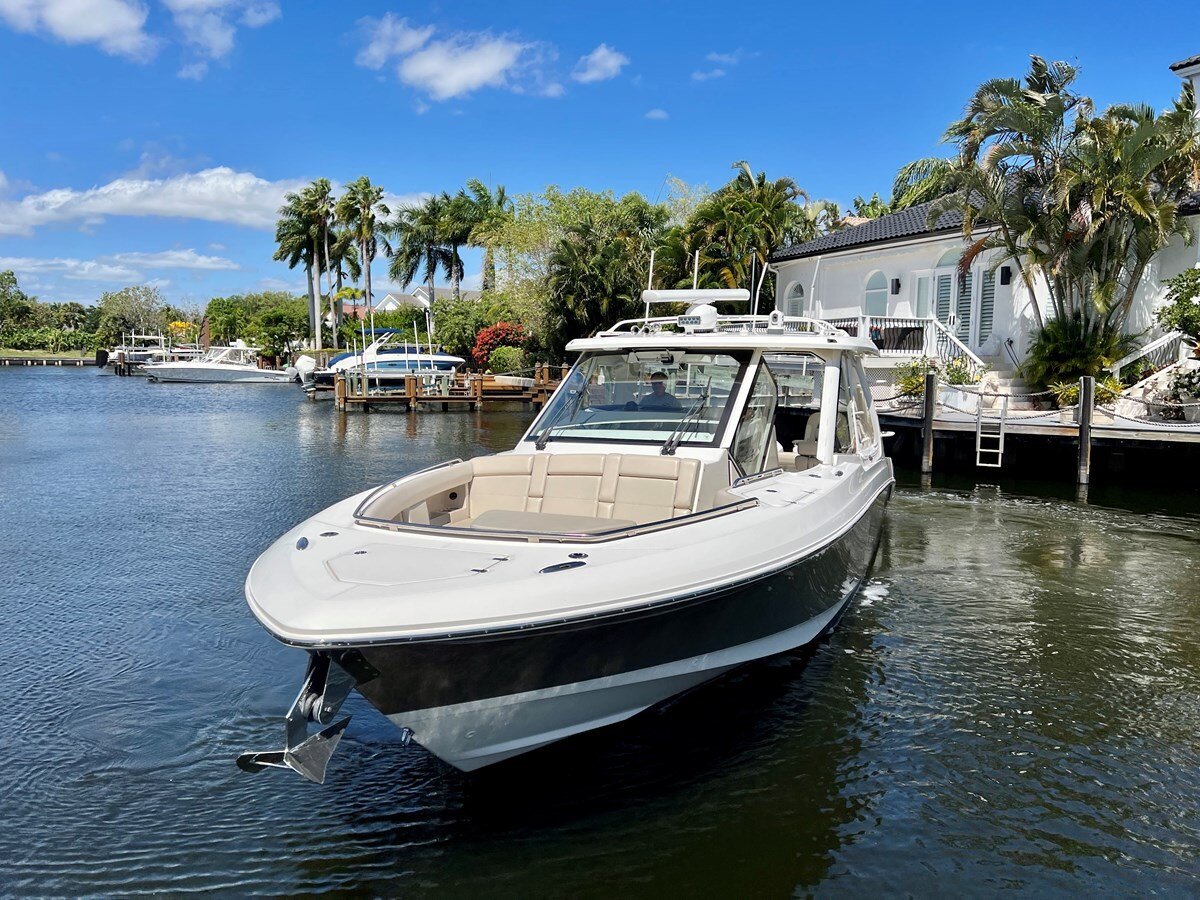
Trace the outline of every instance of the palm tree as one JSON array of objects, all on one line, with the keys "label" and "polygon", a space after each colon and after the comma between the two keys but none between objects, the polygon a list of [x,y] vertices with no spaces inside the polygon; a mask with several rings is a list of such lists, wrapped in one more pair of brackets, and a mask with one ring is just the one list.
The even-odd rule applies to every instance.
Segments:
[{"label": "palm tree", "polygon": [[355,265],[361,268],[364,280],[365,297],[373,331],[374,327],[372,292],[371,265],[382,242],[385,251],[389,256],[392,250],[385,237],[386,223],[391,211],[383,201],[383,188],[372,184],[368,177],[363,176],[348,184],[335,209],[337,218],[345,227],[347,235],[357,248]]},{"label": "palm tree", "polygon": [[430,291],[430,303],[434,300],[436,275],[440,268],[450,275],[454,270],[452,254],[445,241],[445,205],[443,196],[434,196],[417,206],[402,209],[397,218],[388,228],[394,237],[394,245],[390,249],[389,275],[397,284],[408,285],[420,272]]},{"label": "palm tree", "polygon": [[290,269],[304,261],[308,283],[310,322],[314,349],[322,349],[321,277],[328,254],[328,232],[332,217],[333,201],[331,184],[327,178],[316,180],[298,193],[287,193],[276,228],[277,249],[274,258],[287,261]]},{"label": "palm tree", "polygon": [[909,162],[898,171],[893,182],[889,206],[892,211],[898,211],[935,200],[953,191],[956,187],[955,177],[960,167],[960,161],[935,157],[926,157]]},{"label": "palm tree", "polygon": [[452,196],[444,191],[439,199],[442,205],[441,226],[442,240],[449,250],[449,264],[448,275],[451,282],[455,301],[461,299],[461,282],[465,272],[463,261],[459,252],[460,248],[469,244],[471,234],[475,224],[473,203],[463,191]]},{"label": "palm tree", "polygon": [[296,193],[288,193],[285,197],[285,204],[280,208],[275,233],[276,250],[273,256],[275,260],[286,262],[289,269],[293,269],[298,265],[303,264],[307,278],[308,308],[310,331],[315,346],[319,338],[319,308],[314,282],[314,262],[316,258],[310,236],[310,222],[305,198]]},{"label": "palm tree", "polygon": [[[1159,116],[1144,106],[1117,106],[1096,117],[1092,101],[1071,91],[1076,69],[1064,63],[1048,63],[1035,55],[1024,81],[1003,78],[982,84],[970,101],[963,119],[951,125],[946,137],[959,143],[961,158],[953,178],[956,191],[933,203],[928,214],[931,224],[951,208],[964,212],[963,236],[970,244],[959,265],[965,267],[985,249],[1001,249],[998,262],[1014,261],[1032,297],[1036,275],[1045,281],[1056,318],[1078,318],[1084,327],[1120,332],[1149,259],[1177,235],[1192,237],[1177,215],[1178,204],[1200,174],[1200,156],[1194,94],[1186,88],[1173,109]],[[972,233],[980,219],[995,225],[995,231],[977,240]],[[1031,306],[1039,327],[1043,325],[1039,310]]]},{"label": "palm tree", "polygon": [[804,221],[803,208],[798,202],[809,198],[791,178],[768,179],[763,172],[755,173],[746,161],[737,161],[732,167],[738,172],[734,179],[700,203],[687,224],[688,243],[701,251],[701,266],[724,286],[731,288],[747,286],[755,296],[757,275],[763,271],[773,250],[791,242]]},{"label": "palm tree", "polygon": [[503,185],[498,185],[494,192],[477,179],[470,179],[466,186],[472,207],[471,212],[473,223],[468,242],[471,246],[484,248],[484,256],[481,288],[484,293],[494,292],[496,285],[496,276],[494,254],[494,246],[504,227],[511,219],[513,206]]}]

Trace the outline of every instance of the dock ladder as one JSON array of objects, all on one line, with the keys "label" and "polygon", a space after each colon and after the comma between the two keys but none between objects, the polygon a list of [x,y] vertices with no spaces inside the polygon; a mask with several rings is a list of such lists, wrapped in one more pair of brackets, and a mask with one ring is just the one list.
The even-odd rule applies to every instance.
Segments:
[{"label": "dock ladder", "polygon": [[1009,395],[1003,395],[998,419],[989,418],[985,420],[982,401],[977,410],[976,435],[976,466],[1001,468],[1004,449]]}]

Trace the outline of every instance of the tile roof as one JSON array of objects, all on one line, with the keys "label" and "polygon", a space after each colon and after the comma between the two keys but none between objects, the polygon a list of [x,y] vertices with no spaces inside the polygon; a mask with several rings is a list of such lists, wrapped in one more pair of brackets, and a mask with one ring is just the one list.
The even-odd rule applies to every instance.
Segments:
[{"label": "tile roof", "polygon": [[[827,234],[803,244],[777,250],[770,257],[771,262],[783,262],[873,245],[900,242],[906,239],[951,232],[961,229],[963,221],[961,212],[950,211],[943,214],[934,228],[930,228],[927,219],[930,202],[879,217],[865,223]],[[1179,203],[1180,215],[1200,215],[1200,191],[1190,195]]]},{"label": "tile roof", "polygon": [[1172,71],[1178,71],[1182,69],[1197,65],[1200,65],[1200,55],[1196,55],[1171,64],[1170,69]]},{"label": "tile roof", "polygon": [[830,233],[798,246],[777,250],[771,256],[771,261],[777,262],[824,254],[872,244],[893,242],[910,237],[953,231],[961,228],[963,220],[961,212],[949,211],[943,214],[934,229],[930,228],[927,219],[931,203],[923,203],[898,212],[881,216],[865,223]]}]

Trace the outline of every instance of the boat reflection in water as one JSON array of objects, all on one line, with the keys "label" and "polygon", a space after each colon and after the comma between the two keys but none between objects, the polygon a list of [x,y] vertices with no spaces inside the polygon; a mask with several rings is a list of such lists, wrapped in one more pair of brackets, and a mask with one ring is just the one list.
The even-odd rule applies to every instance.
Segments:
[{"label": "boat reflection in water", "polygon": [[[893,480],[860,362],[875,346],[818,321],[795,317],[719,315],[712,303],[748,300],[745,291],[656,291],[646,301],[689,304],[686,315],[631,320],[568,347],[582,355],[571,374],[513,450],[492,456],[450,461],[344,500],[287,532],[256,561],[246,581],[246,597],[258,620],[280,641],[310,650],[306,681],[289,714],[283,750],[242,754],[242,768],[288,767],[317,782],[349,720],[333,721],[344,698],[355,688],[410,738],[458,769],[474,770],[578,733],[618,722],[743,664],[806,646],[833,625],[871,569]],[[308,737],[309,721],[326,727]]]}]

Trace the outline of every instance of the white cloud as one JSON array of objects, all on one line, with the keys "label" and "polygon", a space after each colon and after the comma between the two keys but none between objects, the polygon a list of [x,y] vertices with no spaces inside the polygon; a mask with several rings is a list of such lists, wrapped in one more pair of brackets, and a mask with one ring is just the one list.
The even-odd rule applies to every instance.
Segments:
[{"label": "white cloud", "polygon": [[37,227],[59,223],[76,222],[92,226],[101,224],[107,216],[158,216],[197,219],[265,229],[273,226],[285,193],[304,186],[300,180],[269,181],[247,172],[238,172],[226,167],[217,167],[163,178],[143,178],[121,177],[103,185],[82,190],[59,188],[13,200],[0,200],[0,235],[31,235]]},{"label": "white cloud", "polygon": [[361,66],[376,70],[380,69],[390,60],[410,53],[425,45],[435,30],[432,26],[420,27],[409,26],[407,19],[398,17],[388,12],[380,19],[364,18],[359,20],[359,28],[367,40],[356,57],[356,63]]},{"label": "white cloud", "polygon": [[72,280],[124,282],[140,281],[142,277],[138,271],[123,265],[103,263],[95,260],[82,260],[70,258],[46,258],[42,259],[23,257],[0,257],[0,270],[10,269],[19,274],[26,275],[51,274]]},{"label": "white cloud", "polygon": [[669,114],[664,110],[660,108],[653,108],[645,113],[644,118],[651,120],[665,120],[669,118]]},{"label": "white cloud", "polygon": [[226,258],[199,254],[193,249],[152,252],[129,252],[116,254],[110,257],[114,262],[152,269],[183,269],[213,271],[235,270],[240,268],[236,262]]},{"label": "white cloud", "polygon": [[198,61],[181,66],[177,73],[178,78],[200,81],[207,75],[209,65],[207,61]]},{"label": "white cloud", "polygon": [[252,3],[244,9],[241,19],[242,24],[250,28],[259,28],[281,17],[282,13],[280,6],[273,2]]},{"label": "white cloud", "polygon": [[[564,88],[551,73],[558,52],[550,45],[487,32],[456,32],[433,40],[436,30],[433,26],[418,26],[389,13],[379,19],[363,18],[358,23],[364,42],[356,57],[356,63],[364,68],[379,70],[393,62],[397,76],[401,82],[422,92],[432,100],[443,101],[463,96],[484,87],[503,88],[516,92],[551,97],[562,96]],[[429,108],[419,101],[416,108],[419,115]]]},{"label": "white cloud", "polygon": [[32,34],[46,34],[68,44],[95,44],[107,53],[144,61],[154,55],[156,47],[154,40],[144,30],[147,14],[146,7],[134,0],[0,0],[0,19],[17,31]]},{"label": "white cloud", "polygon": [[208,243],[208,249],[215,252],[220,252],[226,249],[225,245],[220,243],[214,242]]},{"label": "white cloud", "polygon": [[705,57],[707,61],[721,65],[732,66],[737,65],[745,56],[743,49],[739,48],[731,52],[710,52]]},{"label": "white cloud", "polygon": [[580,58],[571,74],[573,79],[582,83],[591,83],[611,79],[619,75],[622,68],[629,63],[628,57],[602,42],[590,53]]},{"label": "white cloud", "polygon": [[[186,43],[194,48],[201,56],[211,60],[222,59],[233,49],[238,24],[251,28],[261,27],[280,17],[281,9],[274,0],[163,0]],[[181,66],[178,77],[196,80],[202,79],[208,70],[207,62],[203,59]]]},{"label": "white cloud", "polygon": [[691,76],[692,80],[697,81],[703,81],[722,77],[726,74],[725,70],[718,68],[714,68],[706,71],[694,71]]},{"label": "white cloud", "polygon": [[506,85],[508,72],[517,66],[528,45],[503,37],[495,37],[485,34],[460,34],[428,45],[403,59],[398,68],[399,77],[404,83],[425,91],[435,100],[444,100],[463,95],[483,87],[501,87]]}]

